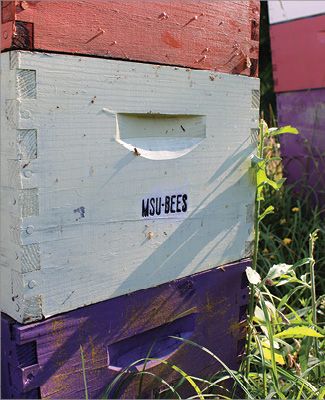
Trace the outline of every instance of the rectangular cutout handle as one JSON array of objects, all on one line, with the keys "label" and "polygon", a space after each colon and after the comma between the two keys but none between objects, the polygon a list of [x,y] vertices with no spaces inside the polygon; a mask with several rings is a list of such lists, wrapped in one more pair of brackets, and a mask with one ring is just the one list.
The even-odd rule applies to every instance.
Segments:
[{"label": "rectangular cutout handle", "polygon": [[182,341],[171,337],[172,336],[187,339],[191,337],[194,331],[195,325],[196,314],[193,313],[161,326],[112,344],[107,347],[108,363],[108,369],[116,371],[120,371],[129,366],[139,359],[139,363],[135,364],[129,371],[142,370],[145,362],[143,359],[147,358],[154,359],[147,362],[145,368],[147,370],[161,364],[162,360],[168,360],[180,347],[183,343]]}]

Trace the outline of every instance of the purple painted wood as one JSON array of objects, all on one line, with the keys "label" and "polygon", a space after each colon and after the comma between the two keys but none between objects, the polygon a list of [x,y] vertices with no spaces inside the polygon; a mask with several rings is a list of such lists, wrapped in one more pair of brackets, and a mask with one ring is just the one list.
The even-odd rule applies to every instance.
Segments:
[{"label": "purple painted wood", "polygon": [[325,89],[312,90],[282,93],[277,94],[277,99],[278,121],[279,126],[291,125],[299,129],[300,135],[283,135],[281,138],[281,153],[284,160],[284,171],[288,179],[288,183],[294,183],[299,182],[299,186],[309,186],[313,188],[319,200],[324,203],[325,197],[325,178],[323,174],[325,159]]},{"label": "purple painted wood", "polygon": [[[131,362],[146,356],[153,342],[152,357],[166,360],[182,368],[189,374],[207,378],[220,368],[212,357],[200,350],[169,337],[171,335],[188,338],[210,349],[232,368],[238,366],[238,354],[243,348],[245,311],[248,296],[244,271],[249,264],[249,260],[243,260],[236,263],[197,274],[156,287],[140,291],[66,313],[34,324],[24,325],[16,323],[7,316],[2,315],[2,376],[3,398],[49,398],[54,399],[85,398],[81,364],[80,344],[84,350],[89,394],[90,398],[99,398],[121,368],[128,366]],[[165,364],[153,360],[146,366],[147,370],[171,382],[177,381],[181,376]],[[161,385],[151,377],[144,379],[144,393],[150,399]],[[138,387],[138,382],[134,381],[123,393],[123,398],[134,398]],[[184,387],[184,395],[191,392],[189,387]]]}]

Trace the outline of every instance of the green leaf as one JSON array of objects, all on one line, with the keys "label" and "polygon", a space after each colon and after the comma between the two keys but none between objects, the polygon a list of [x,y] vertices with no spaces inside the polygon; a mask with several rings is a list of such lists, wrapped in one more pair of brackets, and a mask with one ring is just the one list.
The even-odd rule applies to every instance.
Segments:
[{"label": "green leaf", "polygon": [[266,173],[266,165],[264,160],[259,162],[258,162],[255,167],[257,168],[256,176],[257,194],[257,200],[264,200],[263,193],[263,188],[266,183],[267,183],[268,179]]},{"label": "green leaf", "polygon": [[259,274],[254,270],[250,267],[247,267],[246,270],[247,280],[248,278],[249,283],[256,285],[257,284],[261,282],[261,278]]},{"label": "green leaf", "polygon": [[283,275],[280,279],[275,285],[277,287],[282,286],[288,283],[297,283],[302,285],[306,287],[306,284],[300,280],[295,277],[291,277],[287,275]]},{"label": "green leaf", "polygon": [[312,349],[313,339],[310,337],[306,337],[302,339],[301,344],[301,348],[299,352],[299,361],[303,372],[305,372],[308,368],[308,364],[310,355],[311,347]]},{"label": "green leaf", "polygon": [[268,178],[267,179],[267,183],[276,190],[279,190],[282,186],[286,179],[287,178],[282,178],[277,181],[274,181]]},{"label": "green leaf", "polygon": [[257,174],[256,172],[257,178],[257,186],[263,185],[268,179],[266,173],[265,161],[261,161],[263,162],[259,162],[256,164],[257,170]]},{"label": "green leaf", "polygon": [[259,222],[263,220],[264,219],[266,215],[273,213],[274,213],[274,207],[272,206],[268,206],[270,207],[267,207],[261,215],[260,214],[258,221],[259,219]]},{"label": "green leaf", "polygon": [[[275,362],[281,365],[286,365],[284,357],[278,352],[274,351]],[[266,360],[271,360],[272,358],[271,354],[271,350],[269,348],[263,347],[263,351],[264,357]]]},{"label": "green leaf", "polygon": [[273,189],[278,190],[279,188],[276,182],[268,178],[266,179],[266,183],[268,183]]},{"label": "green leaf", "polygon": [[269,271],[266,277],[267,278],[272,280],[281,276],[288,273],[293,267],[293,265],[290,265],[283,263],[279,264],[277,264],[272,266]]},{"label": "green leaf", "polygon": [[298,134],[299,132],[297,129],[289,125],[279,128],[270,128],[269,131],[269,136],[274,136],[284,134],[286,133],[291,134]]},{"label": "green leaf", "polygon": [[323,335],[311,328],[304,326],[296,326],[287,329],[274,335],[277,338],[295,338],[314,337],[319,338],[324,337]]},{"label": "green leaf", "polygon": [[308,258],[304,258],[296,262],[293,266],[293,268],[299,267],[306,264],[310,263],[312,260],[312,258],[306,257]]}]

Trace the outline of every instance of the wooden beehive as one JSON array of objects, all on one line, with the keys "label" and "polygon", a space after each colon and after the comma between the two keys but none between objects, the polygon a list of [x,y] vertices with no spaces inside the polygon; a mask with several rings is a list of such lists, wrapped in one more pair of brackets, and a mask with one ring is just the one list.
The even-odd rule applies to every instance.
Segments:
[{"label": "wooden beehive", "polygon": [[139,0],[81,0],[77,1],[2,1],[2,50],[15,49],[33,50],[86,55],[180,66],[253,76],[257,77],[258,71],[259,23],[259,1],[253,0],[234,2],[225,0],[213,2],[206,0],[176,0],[170,3],[164,0],[139,2]]},{"label": "wooden beehive", "polygon": [[[147,371],[159,375],[173,385],[179,377],[158,360],[166,360],[184,369],[187,373],[205,378],[221,367],[207,355],[174,339],[170,335],[192,340],[210,349],[232,368],[238,367],[238,356],[243,348],[247,294],[245,271],[251,254],[254,183],[250,174],[250,155],[254,151],[258,122],[259,90],[258,71],[259,1],[196,1],[82,1],[2,1],[1,116],[1,287],[2,317],[2,396],[22,398],[79,398],[85,395],[81,363],[80,344],[84,350],[89,398],[98,398],[121,369],[137,358],[146,356],[152,345],[154,361],[145,365]],[[146,378],[143,383],[144,395],[150,398],[159,393],[161,384]],[[126,399],[136,396],[139,382],[134,382],[121,396]],[[179,392],[184,396],[193,395],[189,386]]]},{"label": "wooden beehive", "polygon": [[3,310],[19,322],[29,322],[138,290],[150,287],[249,256],[251,251],[254,184],[249,173],[250,157],[255,148],[251,136],[257,134],[259,82],[256,78],[180,68],[86,57],[22,51],[11,51],[2,55],[2,136],[1,179],[2,199],[2,284],[1,291]]},{"label": "wooden beehive", "polygon": [[[35,323],[26,325],[19,324],[7,317],[2,317],[2,348],[1,358],[3,379],[2,398],[29,398],[76,399],[85,397],[85,388],[81,360],[80,345],[84,349],[85,369],[89,398],[102,398],[106,388],[121,371],[137,360],[150,356],[155,359],[147,362],[146,366],[139,362],[133,370],[141,371],[144,367],[148,373],[155,374],[171,384],[180,381],[181,375],[165,364],[176,365],[190,375],[206,379],[216,373],[220,368],[220,364],[210,355],[203,351],[170,336],[176,336],[182,339],[189,339],[207,348],[220,358],[231,368],[237,368],[239,363],[238,355],[243,351],[245,332],[245,315],[248,293],[244,270],[250,263],[246,260],[235,264],[197,274],[153,288],[123,296],[76,310]],[[142,385],[142,394],[147,398],[152,398],[166,387],[158,380],[146,375]],[[117,386],[109,398],[134,398],[138,395],[139,383],[138,378],[118,393]],[[190,386],[186,383],[176,389],[185,399],[194,394]]]}]

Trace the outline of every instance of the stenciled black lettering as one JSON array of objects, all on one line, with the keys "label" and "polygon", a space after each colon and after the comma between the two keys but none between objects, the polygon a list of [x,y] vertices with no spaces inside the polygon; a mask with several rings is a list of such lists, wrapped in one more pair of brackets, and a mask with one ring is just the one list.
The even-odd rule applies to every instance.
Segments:
[{"label": "stenciled black lettering", "polygon": [[161,214],[161,209],[162,201],[160,197],[156,198],[156,214],[159,215]]},{"label": "stenciled black lettering", "polygon": [[164,197],[153,197],[142,199],[142,217],[145,218],[159,216],[162,214],[169,215],[167,214],[184,213],[188,210],[188,194],[176,194],[174,195],[167,195]]},{"label": "stenciled black lettering", "polygon": [[155,198],[151,198],[150,201],[150,210],[149,212],[150,216],[154,216],[155,214]]},{"label": "stenciled black lettering", "polygon": [[175,207],[176,203],[176,195],[172,195],[171,198],[171,205],[170,209],[171,213],[175,213],[176,211]]},{"label": "stenciled black lettering", "polygon": [[148,217],[149,213],[149,199],[144,200],[143,198],[142,203],[142,217]]},{"label": "stenciled black lettering", "polygon": [[182,195],[180,194],[178,195],[177,196],[177,207],[176,209],[178,213],[182,211],[181,207],[181,203]]},{"label": "stenciled black lettering", "polygon": [[187,201],[188,197],[185,193],[182,197],[183,202],[182,211],[185,212],[187,211],[187,206],[188,208]]},{"label": "stenciled black lettering", "polygon": [[165,214],[169,214],[170,210],[170,198],[169,196],[165,196]]}]

